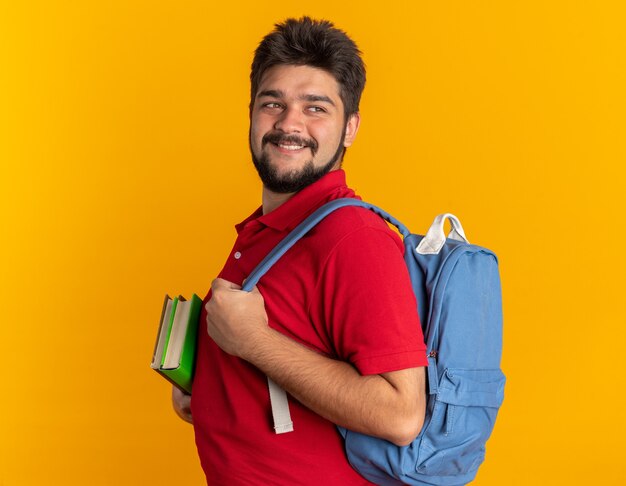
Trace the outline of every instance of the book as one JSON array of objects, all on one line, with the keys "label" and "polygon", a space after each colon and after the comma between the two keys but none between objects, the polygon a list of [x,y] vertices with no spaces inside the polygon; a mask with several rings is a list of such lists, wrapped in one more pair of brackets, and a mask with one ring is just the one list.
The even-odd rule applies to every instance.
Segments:
[{"label": "book", "polygon": [[152,368],[186,393],[191,393],[195,363],[197,328],[202,304],[202,300],[195,294],[188,301],[182,296],[171,298],[166,294],[162,309],[160,323],[151,364]]}]

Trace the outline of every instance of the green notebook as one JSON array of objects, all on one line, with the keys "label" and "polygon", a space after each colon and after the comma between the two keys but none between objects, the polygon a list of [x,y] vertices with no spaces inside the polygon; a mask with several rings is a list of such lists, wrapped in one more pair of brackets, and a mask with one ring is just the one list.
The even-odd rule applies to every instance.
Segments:
[{"label": "green notebook", "polygon": [[173,299],[166,295],[163,305],[159,329],[153,355],[151,367],[175,385],[187,393],[191,393],[195,361],[197,330],[202,301],[195,293],[189,301],[180,296]]}]

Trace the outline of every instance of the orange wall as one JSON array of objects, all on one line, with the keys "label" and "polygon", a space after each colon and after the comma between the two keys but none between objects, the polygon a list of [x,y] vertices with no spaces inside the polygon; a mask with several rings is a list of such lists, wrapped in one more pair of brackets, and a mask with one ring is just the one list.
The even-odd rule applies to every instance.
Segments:
[{"label": "orange wall", "polygon": [[233,226],[260,203],[260,189],[247,149],[248,70],[254,46],[278,19],[305,14],[329,18],[352,35],[363,49],[369,72],[362,107],[362,128],[344,163],[351,184],[367,199],[389,210],[417,232],[426,230],[434,214],[448,210],[461,217],[470,240],[493,248],[501,259],[506,318],[504,367],[509,379],[505,402],[476,485],[614,485],[626,483],[622,460],[625,443],[623,361],[626,324],[622,293],[626,264],[621,244],[626,234],[620,210],[624,207],[626,44],[623,2],[532,1],[528,2],[357,2],[276,0],[270,4],[191,2],[3,2],[0,6],[0,204],[2,223],[0,274],[2,288],[0,438],[0,485],[199,485],[203,484],[191,428],[176,418],[169,405],[169,386],[148,367],[164,292],[203,295],[235,239]]}]

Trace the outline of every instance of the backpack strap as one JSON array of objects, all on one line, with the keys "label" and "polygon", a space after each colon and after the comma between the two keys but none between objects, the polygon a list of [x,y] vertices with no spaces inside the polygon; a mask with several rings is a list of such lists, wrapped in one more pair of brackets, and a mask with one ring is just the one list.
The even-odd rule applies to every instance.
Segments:
[{"label": "backpack strap", "polygon": [[[398,228],[403,237],[407,237],[410,233],[406,226],[385,211],[371,204],[352,198],[340,198],[327,203],[316,210],[288,234],[258,265],[250,274],[243,284],[242,290],[250,292],[259,280],[281,257],[287,251],[301,238],[329,214],[338,209],[347,206],[357,206],[370,209]],[[268,385],[275,432],[279,434],[293,431],[293,424],[290,415],[287,393],[268,377]]]},{"label": "backpack strap", "polygon": [[338,209],[347,206],[357,206],[373,210],[387,221],[397,227],[404,238],[410,234],[409,230],[400,222],[388,213],[374,205],[367,203],[357,199],[347,198],[340,198],[327,203],[319,208],[309,216],[288,234],[257,266],[250,274],[244,283],[242,290],[249,291],[257,284],[259,280],[282,256],[287,251],[301,238],[307,233],[329,214]]}]

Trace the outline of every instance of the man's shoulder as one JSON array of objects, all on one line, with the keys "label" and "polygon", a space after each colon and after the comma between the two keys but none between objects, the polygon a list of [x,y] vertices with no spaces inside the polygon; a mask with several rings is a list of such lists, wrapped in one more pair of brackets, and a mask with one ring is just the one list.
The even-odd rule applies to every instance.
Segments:
[{"label": "man's shoulder", "polygon": [[353,240],[364,240],[376,239],[393,240],[400,249],[404,247],[397,233],[391,229],[383,219],[372,211],[366,208],[354,206],[347,206],[336,210],[327,216],[310,233],[310,237],[321,250],[329,251],[344,241],[349,243]]},{"label": "man's shoulder", "polygon": [[365,227],[381,229],[387,227],[385,221],[371,210],[360,206],[347,206],[336,210],[327,216],[323,221],[328,229],[336,231],[348,231]]}]

